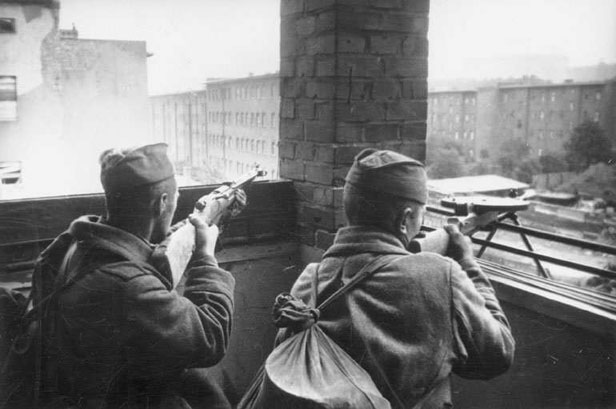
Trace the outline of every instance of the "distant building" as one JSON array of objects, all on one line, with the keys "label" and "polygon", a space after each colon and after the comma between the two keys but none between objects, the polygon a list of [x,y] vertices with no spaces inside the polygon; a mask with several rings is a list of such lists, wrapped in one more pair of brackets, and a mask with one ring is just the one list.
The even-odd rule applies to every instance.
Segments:
[{"label": "distant building", "polygon": [[428,136],[435,139],[447,140],[451,140],[455,141],[461,145],[465,154],[465,159],[469,161],[477,159],[477,143],[476,139],[477,117],[478,110],[477,103],[477,92],[474,90],[447,91],[433,92],[429,93],[427,126],[428,130]]},{"label": "distant building", "polygon": [[278,178],[278,139],[280,98],[279,93],[279,77],[277,73],[234,79],[214,79],[206,81],[205,90],[183,93],[171,94],[151,97],[153,131],[157,140],[164,140],[170,145],[173,158],[178,169],[185,169],[184,173],[190,172],[194,178],[203,182],[217,182],[234,179],[253,168],[256,163],[267,171],[269,178]]},{"label": "distant building", "polygon": [[606,130],[605,111],[605,82],[589,82],[585,83],[567,83],[531,86],[503,86],[499,89],[495,133],[500,138],[500,142],[516,137],[526,141],[530,149],[531,155],[538,157],[550,153],[561,153],[574,128],[582,122],[589,120],[597,122]]},{"label": "distant building", "polygon": [[518,139],[526,143],[530,149],[531,155],[537,157],[550,153],[562,153],[566,142],[574,128],[585,120],[597,121],[616,144],[616,89],[615,82],[568,82],[557,84],[535,83],[506,83],[480,88],[475,90],[433,91],[428,94],[428,106],[427,135],[428,141],[438,139],[458,142],[463,148],[466,160],[481,160],[500,155],[501,144],[507,140]]},{"label": "distant building", "polygon": [[218,169],[224,170],[225,175],[230,178],[234,178],[248,171],[257,163],[268,172],[268,178],[278,178],[278,136],[280,99],[279,94],[279,74],[267,74],[236,79],[208,81],[206,85],[208,93],[208,125],[207,136],[208,144],[207,157],[209,162]]},{"label": "distant building", "polygon": [[10,177],[3,177],[0,187],[0,198],[20,197],[92,192],[100,190],[98,158],[102,150],[114,146],[137,145],[151,141],[147,93],[146,44],[142,41],[80,40],[77,30],[58,30],[59,2],[51,0],[0,0],[0,124],[0,169],[10,169]]},{"label": "distant building", "polygon": [[176,168],[176,173],[187,178],[193,178],[204,183],[211,183],[215,182],[214,178],[200,178],[192,172],[193,168],[201,168],[207,164],[206,152],[207,144],[205,138],[207,131],[207,95],[205,90],[196,91],[150,97],[153,136],[156,141],[166,142],[169,146],[168,152]]}]

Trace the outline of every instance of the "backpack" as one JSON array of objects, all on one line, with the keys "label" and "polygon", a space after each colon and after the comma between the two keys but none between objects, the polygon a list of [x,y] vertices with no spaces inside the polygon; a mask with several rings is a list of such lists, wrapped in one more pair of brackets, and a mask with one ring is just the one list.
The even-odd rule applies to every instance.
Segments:
[{"label": "backpack", "polygon": [[[340,409],[345,408],[368,409],[388,409],[392,406],[382,395],[367,372],[349,355],[316,325],[321,312],[337,299],[345,294],[362,281],[400,256],[387,255],[378,257],[366,265],[346,284],[329,297],[316,308],[311,308],[290,294],[282,294],[277,297],[274,307],[275,324],[280,327],[289,327],[299,332],[282,342],[271,352],[236,409]],[[318,278],[318,266],[312,287],[316,301]]]},{"label": "backpack", "polygon": [[27,298],[16,291],[0,288],[0,328],[1,332],[0,345],[0,409],[39,408],[43,403],[46,408],[65,407],[64,398],[59,395],[55,387],[55,375],[53,361],[53,351],[43,339],[53,339],[53,312],[56,295],[75,280],[56,288],[55,284],[74,248],[72,237],[66,232],[55,239],[53,243],[40,254],[34,268],[30,294]]}]

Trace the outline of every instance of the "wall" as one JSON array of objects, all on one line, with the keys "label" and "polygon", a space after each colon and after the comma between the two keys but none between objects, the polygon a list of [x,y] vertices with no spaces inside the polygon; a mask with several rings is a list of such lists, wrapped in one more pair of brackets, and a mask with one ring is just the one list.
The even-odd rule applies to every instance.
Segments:
[{"label": "wall", "polygon": [[[15,16],[17,24],[16,34],[1,34],[0,39],[0,75],[17,75],[18,99],[18,120],[13,122],[0,122],[0,161],[19,161],[22,166],[22,184],[3,189],[1,199],[99,191],[97,159],[102,150],[118,144],[141,144],[151,141],[149,134],[149,114],[146,87],[147,79],[145,42],[86,40],[62,37],[57,29],[58,7],[57,3],[24,1],[19,4],[1,4],[0,14],[7,17]],[[68,179],[71,183],[57,183]],[[79,155],[66,154],[78,151]]]},{"label": "wall", "polygon": [[560,154],[564,152],[564,146],[569,138],[574,127],[585,120],[591,120],[598,121],[605,128],[608,122],[603,113],[606,102],[606,84],[598,83],[572,83],[537,85],[504,85],[498,88],[498,101],[494,140],[499,144],[510,139],[518,138],[528,144],[531,155],[535,157],[551,153]]},{"label": "wall", "polygon": [[[27,181],[37,177],[37,172],[32,171],[42,152],[30,139],[34,136],[44,140],[59,132],[60,124],[56,118],[58,114],[59,101],[44,88],[43,67],[44,45],[54,38],[58,22],[58,6],[51,2],[36,4],[0,3],[0,16],[15,19],[15,33],[0,34],[0,75],[16,76],[17,86],[17,121],[0,122],[0,161],[13,161],[20,162],[22,170],[22,180]],[[24,187],[19,185],[6,185],[0,187],[0,199],[12,195],[20,195]],[[26,120],[34,110],[38,114],[38,121]]]},{"label": "wall", "polygon": [[[53,135],[51,140],[39,141],[33,136],[29,136],[30,142],[39,145],[55,145],[58,152],[52,167],[47,155],[36,166],[41,175],[41,184],[49,184],[54,187],[47,194],[94,192],[101,190],[97,181],[99,172],[98,157],[102,151],[111,147],[137,146],[153,142],[149,129],[150,115],[147,94],[146,44],[142,41],[124,41],[77,39],[61,39],[48,45],[43,59],[45,84],[51,86],[60,101],[61,130],[59,134]],[[71,180],[71,184],[61,191],[54,190],[58,180]],[[62,168],[70,173],[48,175],[48,168]],[[33,121],[38,113],[32,112],[26,120]],[[57,166],[57,158],[63,156],[63,166]],[[78,178],[72,173],[75,169],[80,169]],[[78,152],[78,155],[66,155],[65,152]]]},{"label": "wall", "polygon": [[500,152],[494,139],[499,137],[496,131],[498,114],[498,92],[496,87],[485,87],[478,90],[477,94],[476,139],[476,149],[480,160],[484,161],[488,158],[492,160],[498,157]]},{"label": "wall", "polygon": [[466,160],[470,161],[479,159],[479,154],[476,135],[478,109],[482,108],[477,105],[477,91],[445,91],[443,92],[429,92],[428,99],[427,140],[429,145],[431,141],[439,140],[444,141],[453,141],[461,146]]},{"label": "wall", "polygon": [[367,146],[392,149],[424,161],[425,157],[427,94],[427,37],[429,0],[418,0],[401,2],[382,0],[375,1],[355,0],[282,0],[281,5],[281,41],[280,176],[293,180],[299,199],[297,211],[298,222],[297,233],[306,250],[328,248],[337,228],[345,223],[340,200],[344,178],[355,155]]},{"label": "wall", "polygon": [[[605,82],[532,85],[528,84],[498,84],[473,91],[437,91],[429,93],[428,132],[428,139],[441,138],[458,142],[464,147],[468,158],[479,160],[487,154],[496,159],[500,154],[502,143],[516,138],[527,144],[533,156],[563,153],[565,143],[569,138],[574,127],[586,119],[598,121],[609,135],[613,135],[615,109],[613,86]],[[474,155],[468,155],[472,148]],[[476,96],[476,106],[472,105],[474,101]]]},{"label": "wall", "polygon": [[484,265],[484,270],[488,271],[512,328],[516,343],[516,353],[513,365],[507,373],[489,381],[472,381],[454,378],[453,396],[456,407],[473,408],[573,408],[613,408],[616,403],[616,361],[613,356],[616,349],[616,315],[570,298],[560,296],[527,284],[508,276],[506,267]]},{"label": "wall", "polygon": [[268,178],[276,179],[279,175],[278,165],[279,113],[280,106],[279,77],[276,73],[225,80],[212,80],[205,83],[208,90],[208,107],[207,158],[208,164],[218,170],[228,179],[234,179],[252,169],[257,162],[268,174]]},{"label": "wall", "polygon": [[207,117],[207,94],[205,90],[155,96],[150,97],[152,131],[154,140],[166,142],[169,146],[168,154],[175,166],[177,172],[181,174],[184,183],[188,183],[193,179],[201,183],[209,184],[219,181],[209,172],[196,172],[194,168],[200,168],[207,165],[206,156],[207,141],[206,137],[208,124]]}]

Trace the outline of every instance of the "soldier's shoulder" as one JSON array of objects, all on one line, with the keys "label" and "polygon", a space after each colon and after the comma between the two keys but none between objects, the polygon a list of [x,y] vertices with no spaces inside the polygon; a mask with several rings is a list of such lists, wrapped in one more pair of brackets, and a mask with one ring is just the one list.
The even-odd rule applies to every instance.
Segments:
[{"label": "soldier's shoulder", "polygon": [[453,260],[436,253],[426,252],[422,253],[405,255],[394,260],[390,265],[394,268],[398,267],[403,269],[443,271],[449,271]]},{"label": "soldier's shoulder", "polygon": [[147,263],[141,263],[133,261],[121,261],[119,262],[110,263],[99,267],[97,270],[100,274],[106,275],[126,282],[130,281],[139,277],[151,275],[156,273],[155,269]]},{"label": "soldier's shoulder", "polygon": [[422,253],[410,254],[401,256],[400,260],[407,262],[428,262],[440,264],[448,264],[452,262],[451,258],[441,255],[437,253],[429,252],[420,252]]}]

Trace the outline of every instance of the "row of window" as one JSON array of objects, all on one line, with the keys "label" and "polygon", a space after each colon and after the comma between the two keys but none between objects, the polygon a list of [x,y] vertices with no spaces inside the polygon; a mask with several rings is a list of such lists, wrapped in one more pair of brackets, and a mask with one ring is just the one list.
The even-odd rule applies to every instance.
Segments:
[{"label": "row of window", "polygon": [[[462,134],[462,140],[469,140],[473,141],[475,139],[475,135],[474,131],[464,131]],[[460,140],[460,132],[456,131],[454,135],[454,139],[456,140]]]},{"label": "row of window", "polygon": [[278,96],[278,86],[275,82],[270,84],[241,85],[218,88],[213,88],[208,91],[208,100],[213,101],[230,100],[234,99],[238,100],[247,99],[273,98]]},{"label": "row of window", "polygon": [[[553,91],[549,93],[549,102],[556,102],[557,98],[557,92]],[[547,92],[542,92],[539,96],[541,102],[545,103],[548,99]],[[502,94],[502,102],[508,102],[509,96],[513,92],[506,92]],[[594,94],[594,98],[596,101],[600,101],[602,97],[601,91],[595,91]],[[583,94],[585,100],[590,99],[593,92],[586,91]],[[574,95],[577,88],[569,88],[569,94]],[[564,91],[559,94],[565,94]],[[537,97],[536,93],[533,97]],[[561,96],[566,97],[566,94]]]},{"label": "row of window", "polygon": [[270,142],[253,138],[244,138],[215,134],[208,134],[208,137],[213,145],[220,148],[225,147],[230,148],[234,147],[237,152],[247,152],[259,154],[264,154],[277,155],[277,145],[276,141],[270,141]]},{"label": "row of window", "polygon": [[[438,113],[433,113],[429,114],[429,121],[434,122],[438,122],[439,120],[443,120],[443,118],[446,122],[448,118],[448,115],[444,115],[442,119]],[[465,123],[473,122],[475,118],[474,115],[469,114],[465,114],[463,118]],[[456,114],[454,118],[455,123],[460,123],[461,117],[462,119],[461,115],[457,114]]]},{"label": "row of window", "polygon": [[430,105],[436,105],[450,103],[448,104],[460,105],[462,101],[466,105],[470,105],[474,106],[476,103],[476,97],[466,97],[462,98],[455,96],[449,96],[445,97],[441,96],[429,96],[428,103]]},{"label": "row of window", "polygon": [[278,126],[277,114],[273,112],[268,114],[264,112],[251,113],[245,112],[208,112],[208,119],[210,123],[218,123],[228,125],[230,125],[260,127],[267,127],[274,128]]},{"label": "row of window", "polygon": [[[599,122],[600,118],[600,113],[596,110],[591,117],[587,110],[583,110],[582,115],[583,119],[586,120],[591,119],[596,122]],[[545,120],[546,116],[545,112],[544,111],[540,111],[538,112],[534,112],[531,117],[541,120]],[[548,113],[550,117],[555,115],[557,113],[554,111],[547,112]],[[560,117],[562,118],[563,117],[562,112],[560,112]]]}]

